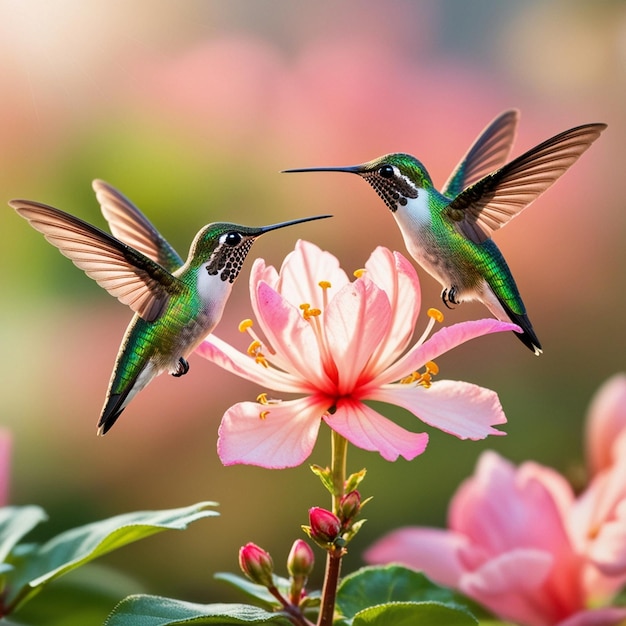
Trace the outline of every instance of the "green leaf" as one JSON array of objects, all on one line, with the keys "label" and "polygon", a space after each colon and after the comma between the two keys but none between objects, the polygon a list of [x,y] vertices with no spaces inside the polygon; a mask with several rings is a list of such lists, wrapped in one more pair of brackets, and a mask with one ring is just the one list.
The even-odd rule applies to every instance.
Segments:
[{"label": "green leaf", "polygon": [[348,493],[353,490],[357,489],[360,483],[365,477],[366,473],[366,469],[364,468],[358,472],[352,474],[347,478],[345,487],[345,491]]},{"label": "green leaf", "polygon": [[6,575],[7,587],[6,605],[13,611],[22,603],[38,591],[41,586],[96,558],[130,543],[168,529],[185,529],[189,523],[205,517],[219,515],[214,511],[206,511],[206,507],[215,505],[209,501],[188,507],[162,511],[148,511],[125,514],[90,524],[64,532],[44,544],[35,547],[22,556],[16,557],[14,563],[15,569]]},{"label": "green leaf", "polygon": [[[133,579],[107,566],[97,563],[90,563],[47,585],[33,599],[22,606],[16,616],[20,624],[36,626],[79,626],[103,624],[113,607],[123,598],[131,593],[139,593],[144,591],[143,586]],[[0,625],[4,625],[4,621],[0,621]]]},{"label": "green leaf", "polygon": [[396,565],[376,566],[363,568],[343,579],[338,589],[337,598],[337,607],[344,616],[348,618],[354,617],[360,611],[376,605],[380,605],[396,602],[413,602],[426,601],[453,602],[457,604],[468,604],[460,595],[449,589],[438,586],[421,573]]},{"label": "green leaf", "polygon": [[0,508],[0,563],[4,562],[11,551],[20,539],[41,522],[46,520],[47,516],[43,509],[35,505],[30,505],[26,506],[9,506]]},{"label": "green leaf", "polygon": [[[214,575],[215,579],[220,580],[229,584],[245,594],[250,598],[256,600],[260,605],[269,610],[273,609],[278,603],[277,599],[271,594],[265,586],[256,584],[244,577],[230,573],[223,572],[219,572]],[[283,595],[288,595],[290,584],[288,580],[274,575],[274,582],[276,586]]]},{"label": "green leaf", "polygon": [[[242,592],[262,606],[270,610],[278,606],[278,601],[264,586],[253,583],[244,577],[230,573],[221,572],[214,575],[215,579],[220,580],[229,584]],[[289,595],[291,584],[290,580],[285,578],[273,575],[275,585],[284,598]],[[320,602],[320,593],[316,591],[312,591],[306,595],[309,601],[308,606],[318,606]]]},{"label": "green leaf", "polygon": [[390,624],[394,626],[436,626],[476,626],[478,622],[467,610],[457,607],[447,605],[437,602],[404,602],[373,606],[358,613],[354,618],[353,626],[386,626]]},{"label": "green leaf", "polygon": [[313,473],[320,478],[321,482],[331,495],[335,495],[335,488],[333,480],[332,472],[328,467],[324,468],[318,465],[311,465],[310,468]]},{"label": "green leaf", "polygon": [[156,596],[144,595],[136,595],[126,598],[118,604],[105,622],[105,626],[171,626],[183,624],[206,624],[215,625],[250,624],[274,624],[280,626],[292,626],[292,624],[284,615],[273,613],[257,607],[241,604],[198,604],[180,601]]}]

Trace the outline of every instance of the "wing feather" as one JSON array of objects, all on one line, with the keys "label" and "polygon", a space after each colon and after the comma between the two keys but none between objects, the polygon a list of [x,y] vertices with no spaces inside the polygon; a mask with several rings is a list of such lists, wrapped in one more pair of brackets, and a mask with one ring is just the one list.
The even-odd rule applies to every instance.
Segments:
[{"label": "wing feather", "polygon": [[510,110],[504,112],[496,118],[486,127],[475,141],[461,160],[442,189],[443,194],[450,197],[455,197],[466,188],[503,165],[508,157],[515,137],[520,112],[516,110]]},{"label": "wing feather", "polygon": [[95,227],[75,217],[57,209],[37,202],[22,200],[12,200],[9,204],[65,256],[117,299],[128,306],[146,321],[154,321],[162,314],[172,294],[181,292],[187,287],[163,267],[139,251]]},{"label": "wing feather", "polygon": [[112,186],[104,181],[96,179],[92,185],[104,216],[108,223],[113,235],[118,239],[146,255],[170,272],[173,272],[183,265],[183,260],[146,217],[128,198]]},{"label": "wing feather", "polygon": [[606,124],[587,124],[563,132],[549,139],[467,188],[451,201],[443,213],[454,223],[461,233],[476,243],[480,243],[489,238],[494,231],[506,224],[553,184],[591,145],[605,128]]}]

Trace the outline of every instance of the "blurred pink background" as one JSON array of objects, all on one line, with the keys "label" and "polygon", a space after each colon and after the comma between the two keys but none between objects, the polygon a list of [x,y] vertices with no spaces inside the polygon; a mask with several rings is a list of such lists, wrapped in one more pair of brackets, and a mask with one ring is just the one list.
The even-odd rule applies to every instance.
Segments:
[{"label": "blurred pink background", "polygon": [[[411,1],[225,2],[143,0],[132,3],[0,0],[0,193],[4,201],[19,197],[50,203],[101,227],[105,225],[89,183],[102,177],[133,199],[184,257],[197,230],[210,221],[225,220],[254,225],[330,211],[335,219],[273,233],[255,243],[216,334],[244,346],[236,324],[249,315],[247,279],[254,256],[278,265],[300,236],[337,254],[348,272],[360,267],[377,244],[406,253],[393,219],[369,187],[355,178],[329,174],[280,175],[282,168],[358,163],[392,151],[411,152],[424,163],[439,186],[484,126],[503,109],[517,107],[523,113],[513,156],[567,128],[587,122],[605,121],[610,128],[555,186],[495,238],[514,273],[545,353],[537,359],[512,336],[496,335],[464,346],[440,361],[440,378],[467,380],[498,391],[509,420],[508,436],[474,444],[433,433],[426,453],[415,461],[389,464],[376,455],[351,451],[348,470],[369,469],[362,493],[375,496],[366,513],[369,520],[352,547],[346,571],[360,564],[360,551],[386,530],[404,524],[442,524],[449,496],[471,470],[481,450],[489,447],[516,461],[532,458],[575,476],[582,456],[582,420],[592,394],[605,378],[625,368],[625,208],[623,197],[626,84],[626,4],[618,2]],[[105,559],[141,581],[149,591],[199,601],[242,599],[212,578],[214,571],[236,570],[238,547],[251,540],[270,550],[280,571],[310,505],[328,506],[328,497],[306,466],[281,472],[242,467],[222,468],[214,447],[221,414],[235,401],[254,398],[262,389],[229,376],[201,358],[192,357],[190,374],[180,379],[162,376],[136,398],[107,437],[96,438],[96,424],[119,343],[131,315],[7,207],[0,214],[2,280],[0,392],[2,400],[0,424],[13,433],[11,502],[42,504],[52,517],[40,536],[124,511],[181,506],[208,499],[220,501],[221,518],[199,522],[184,534],[162,534]],[[420,270],[425,306],[440,306],[440,287]],[[467,304],[446,315],[447,323],[486,316],[486,309]],[[329,435],[326,428],[310,462],[329,463]],[[423,426],[398,411],[397,419],[417,432]]]}]

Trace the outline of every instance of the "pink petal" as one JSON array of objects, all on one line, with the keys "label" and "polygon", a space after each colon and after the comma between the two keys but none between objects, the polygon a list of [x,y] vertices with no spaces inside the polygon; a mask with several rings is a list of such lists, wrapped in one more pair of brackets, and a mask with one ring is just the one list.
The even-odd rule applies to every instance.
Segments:
[{"label": "pink petal", "polygon": [[506,419],[496,393],[490,390],[466,382],[444,381],[436,381],[427,389],[423,387],[409,384],[395,384],[368,391],[367,398],[403,407],[427,424],[463,439],[469,438],[473,440],[482,439],[490,435],[500,435],[505,434],[491,426],[506,423]]},{"label": "pink petal", "polygon": [[521,330],[515,325],[488,318],[488,319],[464,322],[445,327],[435,333],[421,345],[417,344],[400,359],[377,378],[377,384],[384,384],[400,380],[412,372],[421,368],[427,362],[435,359],[457,346],[467,341],[487,334],[512,330]]},{"label": "pink petal", "polygon": [[325,372],[318,340],[310,323],[303,318],[301,312],[265,283],[261,282],[257,287],[258,313],[258,321],[269,344],[277,353],[276,358],[269,354],[266,355],[269,359],[275,361],[277,365],[308,382],[310,390],[327,390],[332,386]]},{"label": "pink petal", "polygon": [[463,568],[458,556],[459,549],[468,542],[462,535],[439,529],[406,527],[393,531],[379,540],[365,552],[364,557],[366,562],[373,564],[399,563],[417,570],[423,571],[428,578],[441,585],[456,588],[463,572]]},{"label": "pink petal", "polygon": [[596,393],[591,404],[588,414],[585,440],[588,466],[593,475],[614,463],[615,457],[614,444],[621,432],[626,431],[626,374],[621,373],[614,376],[604,383]]},{"label": "pink petal", "polygon": [[308,388],[300,378],[271,367],[267,368],[257,362],[247,354],[242,353],[214,335],[210,335],[198,346],[195,353],[211,361],[220,367],[240,377],[251,381],[265,388],[290,393],[305,393]]},{"label": "pink petal", "polygon": [[313,308],[323,309],[323,291],[319,285],[319,281],[327,281],[331,283],[330,295],[336,292],[349,282],[347,275],[340,267],[338,259],[330,253],[322,250],[314,244],[303,240],[298,240],[293,251],[286,256],[279,272],[280,276],[276,288],[285,299],[297,307],[303,303],[308,303]]},{"label": "pink petal", "polygon": [[11,432],[6,429],[0,427],[0,506],[4,506],[8,504],[9,485],[10,479],[10,461],[12,442]]},{"label": "pink petal", "polygon": [[337,392],[340,396],[352,392],[366,363],[384,336],[390,323],[391,313],[389,302],[386,294],[370,281],[359,280],[344,286],[330,302],[324,315],[324,331],[337,372]]},{"label": "pink petal", "polygon": [[424,433],[412,433],[400,427],[364,404],[347,400],[340,400],[337,404],[335,413],[331,415],[326,415],[323,419],[330,427],[356,446],[369,451],[378,451],[387,461],[395,461],[399,456],[403,456],[406,460],[411,460],[423,452],[428,442],[428,436]]},{"label": "pink petal", "polygon": [[599,609],[582,611],[558,623],[557,626],[618,626],[623,625],[626,621],[626,607],[608,607]]},{"label": "pink petal", "polygon": [[[517,468],[494,452],[488,450],[482,454],[472,477],[463,482],[452,500],[449,511],[449,526],[467,536],[475,545],[480,546],[484,554],[483,558],[508,552],[522,546],[552,553],[559,562],[559,570],[570,586],[574,583],[567,577],[577,566],[577,558],[574,554],[565,527],[565,521],[552,493],[556,481],[560,479],[559,488],[572,499],[571,488],[564,478],[552,470],[534,463],[525,463]],[[542,520],[541,524],[534,523],[538,518]]]},{"label": "pink petal", "polygon": [[541,592],[541,586],[548,576],[553,565],[553,556],[547,553],[531,549],[518,549],[488,561],[484,566],[475,571],[468,572],[462,576],[459,586],[460,591],[482,604],[501,618],[507,619],[526,626],[542,626],[553,622],[551,613],[554,608],[550,603],[550,598]]},{"label": "pink petal", "polygon": [[371,280],[386,293],[391,306],[391,310],[393,318],[385,338],[381,341],[379,350],[373,358],[371,363],[380,364],[379,368],[384,367],[395,359],[407,346],[413,334],[421,302],[421,295],[419,281],[413,265],[403,256],[397,252],[391,253],[387,248],[377,247],[365,264],[366,271],[365,278]]},{"label": "pink petal", "polygon": [[[310,456],[317,437],[323,408],[310,397],[268,405],[249,402],[239,403],[230,408],[224,415],[219,429],[218,448],[219,457],[224,465],[241,464],[255,465],[271,469],[280,469],[299,465]],[[261,413],[268,411],[265,417],[261,419]]]}]

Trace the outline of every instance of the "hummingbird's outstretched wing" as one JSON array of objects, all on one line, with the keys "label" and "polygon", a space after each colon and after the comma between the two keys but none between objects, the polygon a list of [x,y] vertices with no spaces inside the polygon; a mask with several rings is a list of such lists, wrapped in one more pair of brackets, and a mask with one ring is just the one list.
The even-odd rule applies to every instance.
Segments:
[{"label": "hummingbird's outstretched wing", "polygon": [[497,117],[487,126],[475,141],[461,160],[442,189],[442,193],[449,197],[455,197],[465,189],[504,164],[509,155],[515,137],[519,115],[518,110],[508,110]]},{"label": "hummingbird's outstretched wing", "polygon": [[493,232],[507,223],[554,183],[602,133],[607,124],[596,123],[579,126],[563,132],[545,141],[494,172],[484,177],[463,191],[444,209],[443,213],[457,228],[466,237],[476,243],[481,243],[490,237]]},{"label": "hummingbird's outstretched wing", "polygon": [[101,286],[145,320],[150,322],[158,319],[165,308],[171,295],[187,289],[186,285],[157,263],[140,252],[97,228],[65,212],[37,202],[22,200],[13,200],[8,203],[51,243]]},{"label": "hummingbird's outstretched wing", "polygon": [[149,257],[170,272],[173,272],[182,266],[184,262],[178,254],[138,208],[120,192],[112,186],[104,181],[96,179],[92,185],[104,216],[108,223],[112,233],[115,237]]}]

